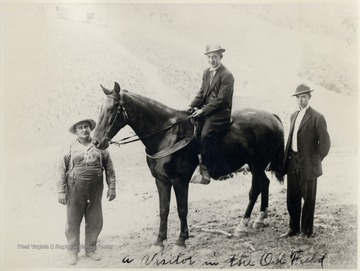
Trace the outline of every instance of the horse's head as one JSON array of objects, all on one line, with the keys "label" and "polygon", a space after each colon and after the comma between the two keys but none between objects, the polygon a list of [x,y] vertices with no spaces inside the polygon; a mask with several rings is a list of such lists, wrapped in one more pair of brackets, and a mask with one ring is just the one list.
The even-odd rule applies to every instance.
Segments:
[{"label": "horse's head", "polygon": [[117,82],[115,82],[114,90],[109,90],[105,88],[101,85],[102,89],[107,96],[105,103],[103,104],[101,108],[98,122],[94,132],[93,143],[97,149],[106,149],[109,145],[110,140],[117,134],[117,132],[127,124],[127,114],[124,107],[123,92]]}]

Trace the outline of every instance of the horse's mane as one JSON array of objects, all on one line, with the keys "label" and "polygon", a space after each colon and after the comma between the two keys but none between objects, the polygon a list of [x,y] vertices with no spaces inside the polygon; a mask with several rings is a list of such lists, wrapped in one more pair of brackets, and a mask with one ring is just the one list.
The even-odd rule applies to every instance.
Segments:
[{"label": "horse's mane", "polygon": [[156,111],[158,111],[164,113],[171,114],[169,115],[174,115],[180,111],[170,107],[160,102],[148,97],[132,92],[127,91],[129,90],[124,90],[125,93],[129,96],[145,106],[145,107],[150,109],[153,110],[160,109]]}]

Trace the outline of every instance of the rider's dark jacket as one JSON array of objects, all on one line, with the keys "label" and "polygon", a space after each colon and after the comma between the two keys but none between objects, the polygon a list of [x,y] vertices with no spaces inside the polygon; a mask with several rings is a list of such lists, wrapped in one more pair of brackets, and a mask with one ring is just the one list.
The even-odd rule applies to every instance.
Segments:
[{"label": "rider's dark jacket", "polygon": [[211,78],[210,80],[211,74],[209,68],[204,71],[202,80],[202,84],[200,89],[190,105],[191,107],[195,107],[202,108],[205,116],[206,120],[211,122],[211,128],[218,132],[228,128],[230,123],[234,85],[234,78],[231,72],[222,64],[216,71],[216,72],[214,77],[210,85]]}]

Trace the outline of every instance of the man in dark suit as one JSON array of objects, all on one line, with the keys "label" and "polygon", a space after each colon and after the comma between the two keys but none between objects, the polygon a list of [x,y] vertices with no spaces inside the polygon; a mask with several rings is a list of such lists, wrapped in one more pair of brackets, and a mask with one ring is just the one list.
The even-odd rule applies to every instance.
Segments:
[{"label": "man in dark suit", "polygon": [[225,49],[216,43],[206,46],[205,56],[207,56],[210,67],[205,70],[203,74],[201,87],[197,94],[189,106],[189,110],[193,112],[193,117],[198,117],[204,121],[201,133],[201,154],[199,158],[200,164],[196,170],[191,181],[193,183],[209,184],[210,180],[210,176],[206,167],[211,167],[211,155],[209,152],[214,137],[215,137],[230,127],[232,104],[234,85],[234,78],[232,74],[221,62]]},{"label": "man in dark suit", "polygon": [[[290,217],[289,228],[287,232],[280,237],[296,236],[300,233],[300,237],[311,237],[313,233],[313,228],[317,182],[317,177],[322,176],[322,161],[328,154],[330,147],[330,140],[325,119],[323,115],[309,106],[309,102],[312,90],[307,86],[302,84],[298,86],[295,92],[292,96],[296,96],[297,102],[299,109],[291,115],[291,125],[286,147],[283,169],[285,174],[287,174],[287,206]],[[305,200],[301,211],[301,200]],[[301,218],[301,226],[300,223],[300,216]]]}]

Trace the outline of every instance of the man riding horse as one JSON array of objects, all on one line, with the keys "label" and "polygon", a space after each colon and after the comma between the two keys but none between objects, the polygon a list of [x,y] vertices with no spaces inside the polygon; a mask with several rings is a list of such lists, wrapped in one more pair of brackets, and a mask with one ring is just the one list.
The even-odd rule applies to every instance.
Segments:
[{"label": "man riding horse", "polygon": [[193,183],[210,184],[210,175],[208,169],[212,168],[211,147],[219,136],[219,134],[225,131],[229,128],[231,120],[232,101],[234,85],[234,78],[232,74],[221,62],[225,49],[217,44],[211,44],[206,46],[206,50],[205,54],[208,58],[208,62],[210,67],[205,70],[203,74],[201,87],[197,94],[189,106],[188,111],[193,112],[192,117],[198,117],[201,128],[201,151],[199,157],[199,165],[196,169],[191,181]]}]

